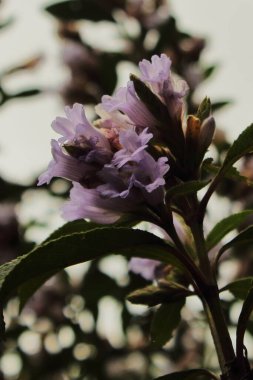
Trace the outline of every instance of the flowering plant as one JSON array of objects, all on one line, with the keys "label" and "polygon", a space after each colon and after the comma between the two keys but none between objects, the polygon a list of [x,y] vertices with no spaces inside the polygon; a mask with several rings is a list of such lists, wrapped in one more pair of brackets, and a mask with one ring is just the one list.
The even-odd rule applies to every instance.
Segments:
[{"label": "flowering plant", "polygon": [[[73,183],[69,200],[63,207],[62,214],[69,222],[51,235],[48,239],[28,253],[0,267],[0,294],[2,303],[14,288],[18,288],[23,305],[30,295],[53,274],[67,266],[101,257],[109,253],[120,254],[132,259],[130,265],[132,270],[153,281],[153,285],[132,292],[128,297],[131,302],[143,304],[157,308],[153,324],[152,341],[163,346],[169,340],[180,321],[180,315],[187,297],[197,296],[201,300],[214,342],[219,362],[222,380],[253,379],[244,344],[244,337],[248,320],[253,307],[253,292],[252,281],[243,279],[220,288],[217,281],[218,265],[224,253],[233,247],[243,247],[252,243],[252,225],[245,229],[225,244],[221,241],[227,234],[238,227],[252,214],[252,210],[245,210],[222,220],[207,234],[203,229],[209,200],[222,180],[231,177],[241,181],[245,180],[232,165],[245,155],[253,151],[253,125],[244,130],[228,150],[222,163],[218,167],[206,154],[214,136],[215,122],[211,114],[211,105],[209,99],[204,99],[195,115],[184,116],[184,98],[187,94],[188,85],[183,80],[173,77],[171,70],[171,60],[164,54],[140,62],[140,78],[132,75],[126,87],[122,87],[112,96],[104,96],[101,103],[96,108],[98,119],[91,123],[87,119],[82,105],[78,104],[65,108],[66,117],[57,117],[53,123],[53,128],[61,137],[57,140],[52,140],[52,159],[47,170],[39,177],[39,185],[48,184],[53,177],[64,177]],[[238,289],[243,290],[245,300],[239,317],[236,335],[236,351],[232,344],[219,294],[226,289],[236,296]],[[217,375],[206,369],[192,369],[168,374],[159,379],[218,379]],[[163,239],[150,232],[134,228],[141,221],[148,222],[162,230]],[[160,321],[169,321],[166,326]]]}]

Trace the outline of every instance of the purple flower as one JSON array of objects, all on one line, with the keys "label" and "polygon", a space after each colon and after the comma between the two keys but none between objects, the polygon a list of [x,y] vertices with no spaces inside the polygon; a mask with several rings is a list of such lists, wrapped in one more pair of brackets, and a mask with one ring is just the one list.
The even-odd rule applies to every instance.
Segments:
[{"label": "purple flower", "polygon": [[135,92],[133,82],[129,81],[126,87],[122,87],[117,90],[114,96],[110,96],[106,95],[102,97],[102,105],[105,110],[109,112],[113,111],[118,110],[122,112],[128,116],[134,126],[138,127],[142,129],[155,126],[157,123],[154,117],[146,107],[137,96]]},{"label": "purple flower", "polygon": [[168,79],[170,75],[171,61],[164,53],[160,57],[156,55],[152,56],[151,61],[144,59],[139,63],[139,67],[141,72],[141,79],[145,82],[149,83],[150,85],[154,87],[154,91],[158,93],[158,94],[162,94],[164,84]]},{"label": "purple flower", "polygon": [[124,212],[128,211],[125,204],[119,200],[111,199],[104,199],[96,189],[89,189],[85,188],[78,183],[74,183],[74,185],[70,192],[70,200],[63,205],[62,214],[66,220],[89,219],[97,223],[106,224],[110,224],[115,222],[122,216]]},{"label": "purple flower", "polygon": [[60,177],[68,179],[72,181],[82,181],[83,178],[92,172],[92,166],[85,163],[85,162],[77,160],[74,158],[62,152],[62,148],[56,140],[52,140],[51,143],[53,159],[49,164],[48,168],[45,172],[40,175],[38,183],[39,186],[45,184],[45,183],[49,184],[53,177]]},{"label": "purple flower", "polygon": [[115,153],[112,162],[115,165],[119,168],[129,161],[138,160],[138,156],[143,150],[147,148],[147,144],[153,136],[152,134],[147,132],[148,129],[146,128],[138,135],[135,131],[131,129],[124,131],[119,134],[119,141],[123,149],[122,149]]},{"label": "purple flower", "polygon": [[144,197],[148,203],[155,206],[162,202],[164,197],[164,190],[163,185],[165,185],[164,175],[166,174],[169,169],[169,165],[167,163],[168,158],[164,157],[160,157],[156,162],[151,155],[144,151],[143,154],[143,158],[139,162],[138,169],[135,173],[134,184],[136,187],[140,188],[142,192]]},{"label": "purple flower", "polygon": [[131,163],[125,164],[122,168],[118,169],[112,165],[105,166],[98,175],[102,179],[104,180],[104,184],[97,187],[98,190],[102,197],[109,198],[118,198],[125,199],[130,204],[145,204],[155,206],[163,202],[164,198],[164,190],[163,186],[165,183],[163,176],[169,170],[169,166],[166,164],[167,158],[161,158],[156,162],[145,150],[141,159],[137,162],[132,161]]},{"label": "purple flower", "polygon": [[62,177],[72,181],[86,183],[98,171],[102,168],[104,164],[110,162],[113,154],[111,150],[109,142],[105,136],[98,130],[91,125],[86,118],[82,105],[78,104],[74,104],[73,108],[65,107],[67,118],[57,117],[52,124],[53,129],[63,136],[57,140],[52,140],[52,151],[53,159],[50,163],[47,170],[39,178],[39,185],[50,182],[53,177]]},{"label": "purple flower", "polygon": [[157,162],[149,153],[145,151],[148,141],[152,138],[152,134],[148,134],[146,129],[139,135],[133,130],[120,133],[120,142],[123,148],[115,154],[110,165],[105,165],[98,176],[104,180],[105,184],[97,188],[103,196],[114,198],[118,197],[123,198],[131,197],[134,193],[135,200],[139,199],[153,205],[157,205],[163,201],[164,193],[163,186],[165,183],[164,176],[169,169],[166,157],[160,157]]},{"label": "purple flower", "polygon": [[170,110],[181,111],[182,105],[182,99],[186,94],[188,90],[188,85],[184,80],[178,79],[174,79],[172,76],[170,68],[171,68],[171,61],[165,54],[161,54],[161,56],[155,55],[151,57],[151,62],[145,59],[140,62],[139,66],[141,73],[141,79],[145,82],[149,84],[154,93],[156,93],[164,102]]},{"label": "purple flower", "polygon": [[[75,183],[70,195],[70,200],[64,207],[63,216],[68,220],[72,220],[82,218],[87,218],[99,223],[107,224],[112,223],[119,219],[124,213],[135,212],[142,207],[146,207],[150,204],[157,205],[163,201],[164,194],[163,185],[166,183],[163,177],[170,167],[166,164],[167,158],[161,158],[156,162],[143,148],[138,155],[129,156],[125,163],[119,167],[115,166],[113,163],[105,165],[101,171],[97,172],[97,180],[101,182],[91,189],[84,188],[81,184]],[[145,132],[141,138],[143,143],[147,142],[147,135],[144,139]]]},{"label": "purple flower", "polygon": [[[142,215],[149,211],[154,211],[164,201],[165,175],[169,169],[167,156],[156,159],[147,151],[148,145],[156,132],[157,121],[135,93],[133,82],[128,82],[127,88],[121,87],[114,96],[104,96],[101,104],[95,108],[100,117],[92,125],[87,119],[82,105],[76,103],[72,107],[65,107],[66,117],[57,117],[51,126],[60,135],[59,140],[52,140],[52,151],[53,159],[50,163],[47,170],[39,177],[39,185],[50,182],[53,177],[63,177],[73,182],[73,187],[70,193],[70,199],[64,207],[63,214],[66,219],[71,220],[82,218],[87,218],[96,222],[106,224],[115,222],[125,213],[137,213],[141,210]],[[144,60],[140,63],[142,77],[156,94],[165,103],[170,100],[173,107],[180,105],[184,91],[177,91],[172,80],[170,70],[171,62],[164,54],[159,57],[154,55],[151,62]],[[152,133],[147,129],[151,129]]]},{"label": "purple flower", "polygon": [[97,146],[110,150],[109,144],[107,140],[100,131],[93,127],[89,122],[86,117],[83,106],[81,104],[75,103],[72,108],[68,106],[65,107],[65,111],[67,118],[61,117],[57,117],[52,124],[52,128],[58,133],[62,135],[62,138],[58,139],[59,143],[63,143],[67,141],[71,143],[79,145],[83,140],[88,141],[92,139],[95,141]]}]

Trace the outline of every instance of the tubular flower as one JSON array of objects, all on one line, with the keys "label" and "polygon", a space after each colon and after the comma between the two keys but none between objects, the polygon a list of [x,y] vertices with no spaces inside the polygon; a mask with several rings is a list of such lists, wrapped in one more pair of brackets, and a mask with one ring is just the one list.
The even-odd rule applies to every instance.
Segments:
[{"label": "tubular flower", "polygon": [[103,115],[105,119],[100,119],[95,122],[99,129],[89,123],[81,105],[75,104],[73,108],[65,107],[67,118],[59,117],[52,124],[53,129],[61,135],[60,139],[52,141],[52,151],[53,159],[50,163],[47,170],[39,178],[39,185],[50,182],[53,177],[63,177],[73,182],[73,187],[70,193],[70,199],[63,208],[63,216],[68,220],[87,218],[99,223],[113,223],[125,213],[134,212],[140,208],[157,205],[164,200],[164,175],[169,169],[166,157],[160,157],[157,161],[145,150],[153,136],[146,128],[138,134],[137,129],[133,124],[126,128],[125,117],[122,119],[116,110],[110,120],[110,114]]},{"label": "tubular flower", "polygon": [[164,53],[160,57],[156,55],[152,56],[151,62],[145,59],[140,62],[139,66],[141,73],[140,79],[147,83],[151,88],[154,93],[158,95],[165,104],[171,109],[178,111],[182,106],[182,99],[186,94],[188,90],[188,85],[184,80],[173,78],[171,72],[171,61]]},{"label": "tubular flower", "polygon": [[134,124],[137,128],[143,129],[146,127],[153,127],[158,123],[154,117],[138,97],[135,92],[133,82],[129,81],[126,87],[122,87],[118,89],[114,96],[103,95],[102,100],[102,105],[105,110],[109,112],[113,111],[118,110],[122,112],[129,117],[129,124]]}]

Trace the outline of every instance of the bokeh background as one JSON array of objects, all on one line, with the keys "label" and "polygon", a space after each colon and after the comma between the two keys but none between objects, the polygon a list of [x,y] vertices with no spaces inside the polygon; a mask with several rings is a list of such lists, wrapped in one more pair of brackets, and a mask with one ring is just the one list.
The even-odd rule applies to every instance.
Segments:
[{"label": "bokeh background", "polygon": [[[56,115],[63,115],[64,104],[71,104],[77,101],[85,104],[89,118],[94,118],[93,107],[104,93],[110,93],[126,82],[129,72],[138,73],[137,62],[143,58],[149,58],[152,54],[165,52],[172,57],[175,72],[187,80],[191,88],[187,106],[192,113],[205,95],[210,96],[219,130],[213,150],[218,159],[228,141],[232,141],[242,129],[253,121],[252,94],[253,73],[252,24],[253,5],[251,0],[169,0],[145,0],[68,1],[61,7],[55,7],[53,2],[42,0],[5,0],[0,3],[0,43],[1,49],[0,72],[0,236],[1,264],[27,251],[35,243],[39,243],[53,230],[64,223],[60,216],[59,208],[66,197],[69,187],[63,180],[55,180],[50,187],[37,189],[36,178],[46,167],[50,159],[50,140],[54,135],[50,125]],[[6,306],[5,318],[8,329],[0,360],[1,378],[26,380],[97,379],[152,379],[169,371],[201,365],[215,369],[217,364],[199,305],[195,302],[184,311],[183,321],[177,334],[164,350],[150,345],[148,333],[152,311],[144,307],[133,306],[123,298],[132,290],[148,283],[142,277],[129,272],[126,260],[116,257],[72,268],[49,281],[32,299],[18,317],[18,301],[15,296]],[[220,194],[229,195],[233,205],[223,198],[219,199],[222,208],[211,210],[211,219],[218,220],[221,215],[246,206],[244,189],[238,189],[233,183],[221,190]],[[224,264],[221,273],[225,280],[245,271],[235,260]],[[236,324],[236,313],[240,305],[226,297],[227,308],[232,330]],[[252,348],[252,338],[248,333],[247,339]],[[240,201],[244,194],[244,204]],[[251,195],[247,198],[250,205]],[[246,270],[250,271],[250,262]]]}]

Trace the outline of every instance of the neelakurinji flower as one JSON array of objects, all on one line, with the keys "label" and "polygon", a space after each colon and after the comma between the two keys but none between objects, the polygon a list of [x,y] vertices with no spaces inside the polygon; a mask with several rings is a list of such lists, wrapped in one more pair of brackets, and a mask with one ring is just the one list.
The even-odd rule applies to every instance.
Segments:
[{"label": "neelakurinji flower", "polygon": [[154,93],[159,96],[162,100],[170,109],[176,111],[181,110],[182,104],[182,99],[186,94],[188,90],[188,86],[185,81],[172,76],[171,71],[171,61],[164,53],[160,57],[156,55],[152,56],[151,62],[145,59],[142,60],[139,64],[141,74],[140,79],[147,83],[151,88]]},{"label": "neelakurinji flower", "polygon": [[[164,156],[153,157],[148,150],[149,145],[156,130],[157,120],[138,96],[135,91],[134,83],[130,81],[127,86],[119,89],[114,96],[104,96],[101,103],[95,109],[100,117],[92,125],[87,119],[82,105],[76,103],[72,107],[65,107],[66,117],[57,117],[51,127],[62,136],[57,140],[52,140],[52,151],[53,159],[50,163],[47,170],[39,177],[39,185],[50,182],[53,177],[63,177],[73,182],[73,187],[70,193],[70,199],[63,208],[63,214],[66,219],[71,220],[82,218],[87,218],[99,223],[112,223],[121,217],[125,212],[135,212],[141,208],[149,208],[153,210],[164,202],[165,182],[164,176],[169,169],[168,157]],[[160,57],[153,56],[151,62],[144,60],[140,63],[141,77],[160,100],[165,103],[171,99],[172,103],[182,97],[185,93],[184,88],[179,91],[175,90],[171,76],[170,68],[171,62],[163,53]]]},{"label": "neelakurinji flower", "polygon": [[129,117],[129,124],[132,124],[141,129],[148,127],[152,127],[156,125],[157,121],[151,113],[141,101],[138,97],[135,92],[134,85],[132,81],[128,81],[127,87],[120,87],[113,96],[105,95],[102,98],[102,106],[106,111],[110,112],[118,110],[122,112]]},{"label": "neelakurinji flower", "polygon": [[63,214],[66,219],[70,220],[82,218],[88,218],[99,223],[111,223],[120,218],[123,213],[132,212],[143,204],[157,205],[163,201],[164,195],[163,187],[165,183],[164,176],[169,169],[166,157],[160,157],[157,161],[145,150],[148,142],[153,136],[145,129],[139,135],[131,126],[129,130],[118,131],[118,142],[120,149],[114,153],[111,148],[111,141],[101,131],[90,124],[87,120],[81,105],[75,104],[73,108],[66,108],[67,118],[57,118],[53,124],[53,128],[62,135],[58,141],[52,140],[52,152],[53,158],[46,172],[39,177],[39,185],[50,182],[53,177],[57,176],[66,178],[74,182],[74,186],[70,194],[70,200],[63,209]]},{"label": "neelakurinji flower", "polygon": [[[166,163],[168,158],[162,157],[156,162],[152,156],[145,151],[145,147],[140,146],[140,141],[147,142],[142,136],[138,136],[136,132],[132,130],[132,145],[124,144],[124,138],[120,139],[123,149],[117,152],[120,156],[115,158],[118,166],[114,164],[113,158],[111,164],[104,165],[103,169],[97,172],[97,178],[100,182],[94,189],[88,189],[75,183],[70,195],[70,199],[63,208],[63,216],[68,220],[72,220],[80,218],[88,218],[96,222],[105,224],[114,222],[121,217],[124,213],[137,211],[143,203],[154,206],[159,204],[163,201],[164,193],[163,187],[165,183],[163,176],[170,169]],[[135,155],[133,154],[134,148],[140,151]],[[129,135],[129,131],[124,133]],[[122,163],[119,158],[122,157]]]},{"label": "neelakurinji flower", "polygon": [[[140,72],[141,72],[140,78],[168,108],[170,113],[177,113],[181,114],[182,110],[182,99],[186,94],[188,90],[188,84],[183,80],[173,77],[171,71],[171,61],[165,54],[161,54],[161,56],[155,55],[151,57],[151,62],[145,59],[139,63]],[[129,81],[126,87],[119,88],[113,96],[106,95],[102,97],[102,107],[109,112],[118,110],[127,115],[134,125],[142,129],[148,127],[154,132],[153,128],[157,127],[157,120],[139,98],[136,94],[133,81]]]},{"label": "neelakurinji flower", "polygon": [[90,124],[87,119],[84,112],[83,106],[79,104],[74,104],[73,108],[65,107],[65,110],[67,118],[57,117],[52,124],[53,129],[63,136],[57,140],[52,140],[51,144],[53,159],[50,163],[48,169],[39,178],[39,185],[50,182],[53,177],[61,177],[78,182],[87,182],[97,170],[102,168],[104,164],[109,162],[113,154],[108,141],[105,136]]}]

